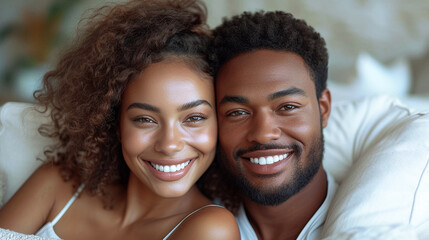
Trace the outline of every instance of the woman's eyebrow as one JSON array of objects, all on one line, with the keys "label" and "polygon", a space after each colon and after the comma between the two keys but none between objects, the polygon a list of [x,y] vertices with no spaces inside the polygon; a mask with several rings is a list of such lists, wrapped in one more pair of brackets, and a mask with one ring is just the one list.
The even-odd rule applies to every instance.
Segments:
[{"label": "woman's eyebrow", "polygon": [[135,108],[143,109],[146,110],[155,112],[159,113],[160,111],[160,109],[152,105],[144,103],[133,103],[129,105],[127,109],[128,110]]},{"label": "woman's eyebrow", "polygon": [[208,101],[204,100],[196,100],[194,101],[193,101],[186,103],[182,105],[177,108],[178,111],[182,111],[198,106],[203,104],[207,105],[212,108],[213,108],[211,104]]}]

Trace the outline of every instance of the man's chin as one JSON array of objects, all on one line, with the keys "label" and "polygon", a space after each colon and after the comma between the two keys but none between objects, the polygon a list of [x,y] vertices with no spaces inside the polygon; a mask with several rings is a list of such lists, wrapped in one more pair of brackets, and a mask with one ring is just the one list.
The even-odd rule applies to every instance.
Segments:
[{"label": "man's chin", "polygon": [[247,182],[245,182],[242,178],[240,182],[236,182],[238,189],[240,189],[244,196],[250,200],[258,204],[268,206],[276,206],[286,201],[296,193],[294,192],[290,192],[291,188],[288,186],[275,188],[271,187],[269,189],[265,188],[261,188],[252,186]]}]

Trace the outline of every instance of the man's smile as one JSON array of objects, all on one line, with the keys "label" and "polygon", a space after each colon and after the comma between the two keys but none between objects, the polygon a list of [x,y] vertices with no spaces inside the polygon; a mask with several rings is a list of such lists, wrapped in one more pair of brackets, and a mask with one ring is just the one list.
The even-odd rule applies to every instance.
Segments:
[{"label": "man's smile", "polygon": [[241,159],[247,160],[242,163],[251,172],[256,174],[269,175],[277,173],[283,170],[287,164],[288,160],[293,156],[294,151],[291,149],[266,149],[260,150],[252,151],[245,153],[240,156]]},{"label": "man's smile", "polygon": [[250,162],[253,163],[261,165],[269,165],[277,162],[287,158],[288,154],[284,154],[282,155],[278,155],[263,157],[250,158]]}]

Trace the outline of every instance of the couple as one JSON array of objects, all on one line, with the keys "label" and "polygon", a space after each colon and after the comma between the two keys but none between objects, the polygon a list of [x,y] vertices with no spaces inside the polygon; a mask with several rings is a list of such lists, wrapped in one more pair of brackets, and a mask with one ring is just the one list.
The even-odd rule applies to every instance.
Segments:
[{"label": "couple", "polygon": [[[0,228],[52,238],[77,239],[241,239],[307,239],[317,239],[335,184],[322,167],[323,145],[322,128],[326,126],[330,111],[330,94],[326,87],[328,57],[324,40],[306,23],[282,12],[246,13],[226,21],[212,32],[207,28],[204,5],[198,1],[133,1],[99,9],[91,18],[75,44],[60,60],[56,68],[45,75],[43,88],[35,93],[36,99],[51,112],[52,125],[42,125],[38,131],[59,141],[45,152],[47,163],[39,168],[0,211]],[[230,211],[212,202],[222,202]]]}]

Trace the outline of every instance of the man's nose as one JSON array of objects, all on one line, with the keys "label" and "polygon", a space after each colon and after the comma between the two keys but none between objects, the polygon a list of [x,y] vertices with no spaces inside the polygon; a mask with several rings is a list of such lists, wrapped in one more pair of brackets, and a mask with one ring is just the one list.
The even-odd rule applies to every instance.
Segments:
[{"label": "man's nose", "polygon": [[255,142],[259,144],[266,144],[273,140],[279,139],[281,135],[281,129],[276,125],[275,117],[272,112],[258,112],[254,113],[247,136],[249,142]]},{"label": "man's nose", "polygon": [[171,123],[166,125],[165,125],[160,132],[157,138],[158,138],[155,144],[155,151],[165,153],[163,154],[169,155],[173,154],[173,153],[181,151],[183,149],[184,145],[183,137],[179,129],[175,124],[176,123]]}]

